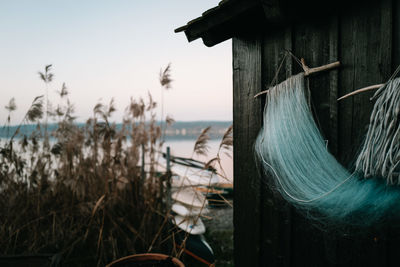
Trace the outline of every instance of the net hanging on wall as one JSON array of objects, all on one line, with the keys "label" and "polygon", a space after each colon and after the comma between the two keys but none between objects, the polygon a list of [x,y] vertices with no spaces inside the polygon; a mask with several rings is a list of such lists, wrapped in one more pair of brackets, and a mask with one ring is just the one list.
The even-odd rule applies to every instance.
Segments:
[{"label": "net hanging on wall", "polygon": [[265,171],[270,173],[275,182],[276,188],[285,199],[316,220],[361,225],[371,225],[392,217],[400,218],[400,186],[388,186],[387,182],[391,184],[398,183],[399,147],[400,135],[399,131],[400,79],[395,79],[390,81],[375,94],[377,100],[371,118],[371,125],[357,161],[357,167],[355,172],[351,173],[347,170],[330,154],[314,120],[305,95],[304,73],[300,73],[271,88],[266,95],[266,106],[264,112],[264,123],[255,143],[256,154]]}]

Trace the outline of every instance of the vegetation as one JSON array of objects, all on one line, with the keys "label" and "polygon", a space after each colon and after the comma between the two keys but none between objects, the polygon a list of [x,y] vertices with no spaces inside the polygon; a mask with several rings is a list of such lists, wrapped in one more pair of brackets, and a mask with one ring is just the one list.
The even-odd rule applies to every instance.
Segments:
[{"label": "vegetation", "polygon": [[[47,94],[53,75],[50,64],[40,76],[46,88],[46,97],[40,96],[35,98],[22,121],[6,141],[0,144],[0,252],[5,255],[20,254],[53,253],[59,255],[64,265],[83,266],[100,266],[120,257],[136,253],[161,251],[168,254],[172,251],[167,249],[171,242],[166,224],[170,212],[167,207],[165,181],[168,176],[157,172],[157,161],[162,144],[162,128],[156,121],[156,104],[149,94],[147,101],[131,99],[130,105],[126,109],[122,125],[118,126],[109,119],[116,109],[112,99],[108,105],[99,102],[93,109],[93,114],[84,125],[79,126],[75,123],[74,108],[68,98],[68,90],[64,83],[59,93],[59,104],[53,109],[50,103]],[[170,88],[169,64],[167,69],[161,72],[160,81],[162,87]],[[206,130],[197,144],[197,152],[206,153]],[[20,133],[21,126],[26,123],[36,123],[36,129],[28,134]],[[10,114],[4,127],[10,129],[10,118],[16,106],[13,98],[6,108]],[[56,121],[57,126],[51,132],[48,127],[49,119]],[[173,123],[172,119],[167,116],[166,123]],[[224,145],[230,145],[229,137]]]}]

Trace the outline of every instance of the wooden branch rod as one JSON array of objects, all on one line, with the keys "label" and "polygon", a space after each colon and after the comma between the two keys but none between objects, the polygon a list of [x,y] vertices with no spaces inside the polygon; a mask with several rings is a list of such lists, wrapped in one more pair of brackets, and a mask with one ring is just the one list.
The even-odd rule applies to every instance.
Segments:
[{"label": "wooden branch rod", "polygon": [[325,65],[313,68],[308,68],[305,72],[305,76],[307,76],[320,72],[325,71],[336,68],[340,66],[340,62],[338,61]]},{"label": "wooden branch rod", "polygon": [[356,90],[341,97],[336,100],[339,101],[346,98],[357,94],[360,93],[371,90],[377,89],[385,85],[386,84],[375,84],[377,85],[373,85]]},{"label": "wooden branch rod", "polygon": [[[340,62],[338,61],[325,65],[313,68],[308,68],[304,63],[304,59],[301,59],[304,72],[304,74],[306,77],[320,72],[330,70],[336,68],[340,66]],[[255,98],[268,92],[269,89],[268,89],[258,93],[253,97]]]}]

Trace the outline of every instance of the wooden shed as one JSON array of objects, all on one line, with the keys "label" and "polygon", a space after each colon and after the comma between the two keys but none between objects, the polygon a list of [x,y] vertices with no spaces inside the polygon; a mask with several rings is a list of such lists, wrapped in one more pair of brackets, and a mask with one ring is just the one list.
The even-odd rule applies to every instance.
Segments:
[{"label": "wooden shed", "polygon": [[[373,105],[370,99],[373,92],[363,93],[339,102],[337,98],[356,89],[386,81],[400,63],[400,2],[387,0],[377,1],[333,1],[223,0],[218,6],[206,11],[199,17],[178,28],[176,32],[184,31],[189,41],[201,38],[206,46],[213,46],[232,37],[233,69],[234,177],[234,232],[235,266],[400,266],[400,240],[398,232],[389,227],[382,229],[370,229],[361,235],[355,236],[316,227],[299,214],[277,194],[271,192],[265,184],[268,178],[261,175],[254,157],[253,144],[262,124],[264,98],[253,99],[254,95],[263,90],[270,84],[278,68],[286,49],[303,58],[310,68],[336,61],[342,62],[340,68],[310,78],[310,88],[316,119],[332,153],[344,166],[350,166],[366,130]],[[303,70],[291,60],[287,60],[279,76],[280,81]]]}]

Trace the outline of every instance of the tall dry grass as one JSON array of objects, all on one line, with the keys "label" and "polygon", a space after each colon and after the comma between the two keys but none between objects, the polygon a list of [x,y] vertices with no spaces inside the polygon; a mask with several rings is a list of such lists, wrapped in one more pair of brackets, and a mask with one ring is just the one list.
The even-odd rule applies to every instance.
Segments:
[{"label": "tall dry grass", "polygon": [[[21,135],[18,128],[5,143],[0,144],[0,250],[2,255],[19,254],[53,253],[60,255],[65,266],[99,266],[126,255],[147,251],[151,245],[152,251],[162,251],[167,244],[164,230],[160,231],[166,212],[163,180],[167,177],[157,172],[156,167],[157,152],[161,149],[161,128],[156,122],[156,104],[150,96],[146,99],[132,100],[125,111],[122,127],[118,127],[109,120],[116,109],[113,100],[108,104],[98,103],[93,109],[93,115],[82,128],[75,123],[74,109],[68,98],[68,90],[64,83],[59,93],[59,104],[53,109],[47,95],[53,75],[50,64],[39,77],[45,82],[46,95],[35,98],[20,125],[27,123],[35,123],[37,127],[30,136]],[[56,130],[49,133],[48,124],[49,119],[57,122]],[[17,108],[13,99],[7,107],[10,115]],[[163,87],[169,86],[170,79],[159,78]],[[10,116],[4,127],[9,127]]]},{"label": "tall dry grass", "polygon": [[[107,104],[99,103],[94,106],[92,115],[82,127],[75,123],[74,107],[69,98],[68,89],[64,83],[58,93],[59,97],[57,106],[50,102],[48,94],[54,75],[49,64],[43,72],[39,72],[39,78],[44,82],[45,94],[35,98],[16,130],[9,133],[12,113],[17,109],[15,100],[11,99],[6,108],[8,115],[5,125],[9,138],[0,145],[0,255],[11,255],[53,253],[64,266],[101,266],[123,256],[146,252],[160,252],[180,257],[184,244],[179,251],[175,246],[173,230],[168,226],[171,218],[170,180],[171,172],[161,173],[157,170],[160,153],[164,140],[166,126],[174,122],[170,116],[166,116],[164,123],[158,124],[156,111],[157,105],[149,93],[148,99],[132,99],[126,109],[121,127],[111,122],[111,116],[116,110],[113,99]],[[219,176],[224,177],[220,154],[230,150],[232,146],[232,126],[224,135],[216,157],[205,165],[206,169],[219,166],[222,171]],[[208,150],[208,126],[200,135],[194,144],[193,155],[206,155]],[[171,88],[170,64],[165,69],[160,71],[159,81],[164,91]],[[21,126],[27,123],[36,124],[36,129],[28,136],[20,132]],[[49,121],[56,122],[57,127],[50,132]],[[163,119],[164,108],[161,111]]]}]

